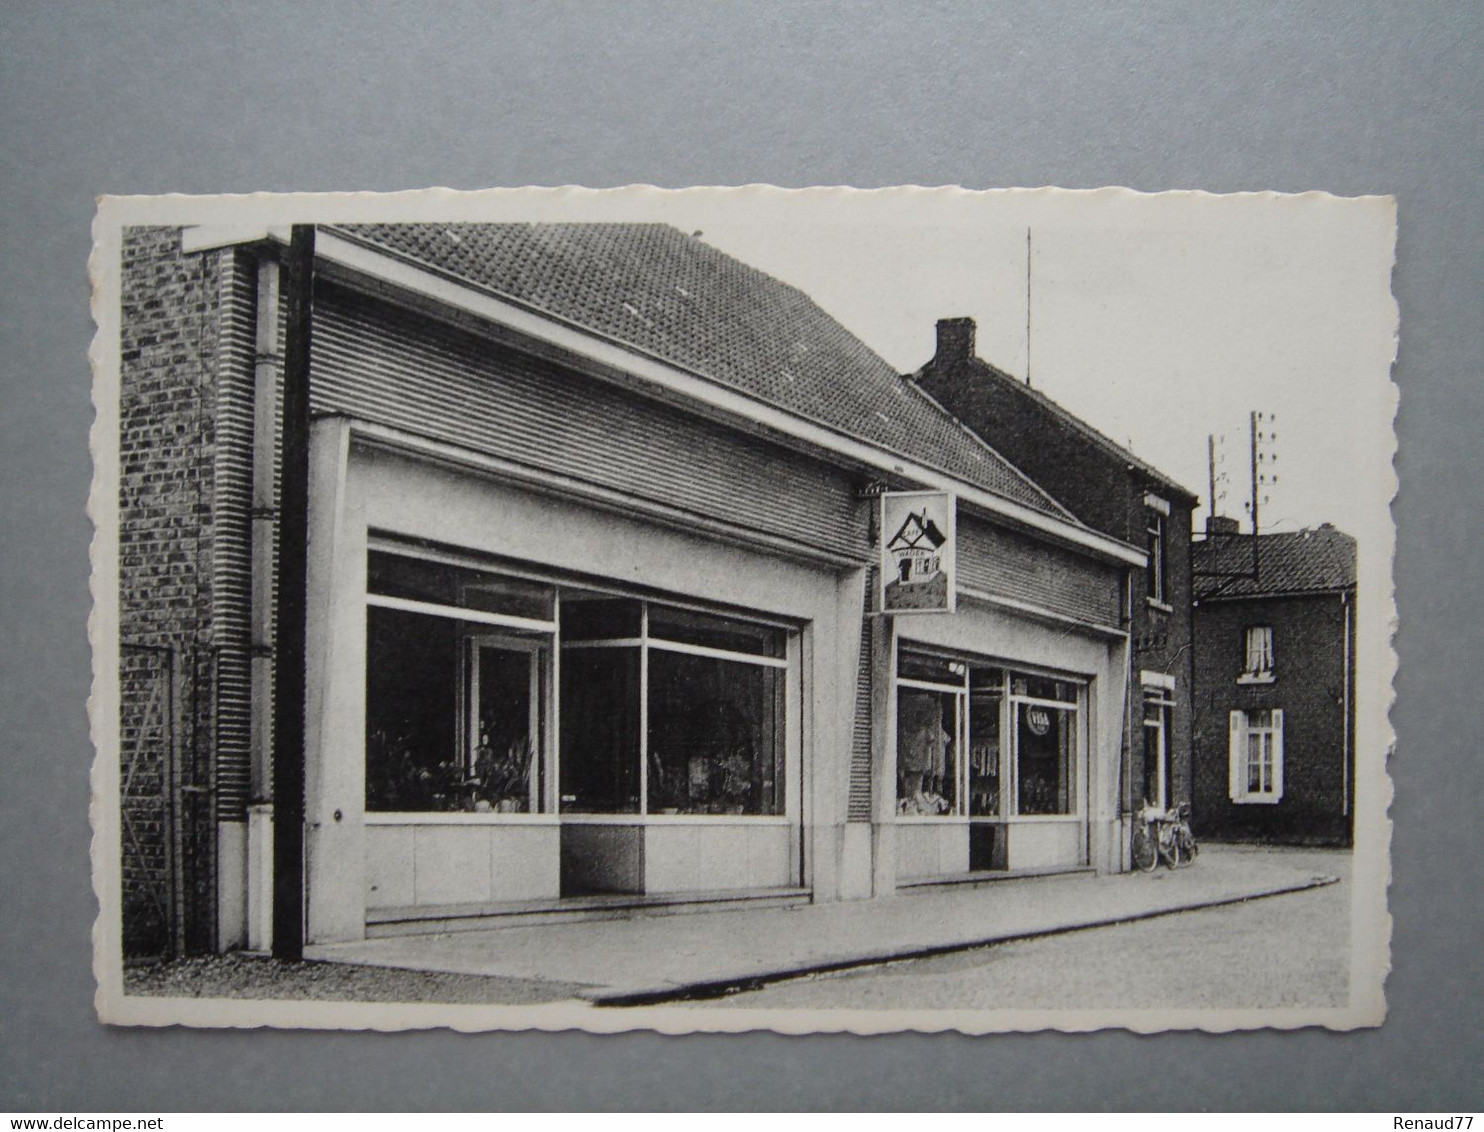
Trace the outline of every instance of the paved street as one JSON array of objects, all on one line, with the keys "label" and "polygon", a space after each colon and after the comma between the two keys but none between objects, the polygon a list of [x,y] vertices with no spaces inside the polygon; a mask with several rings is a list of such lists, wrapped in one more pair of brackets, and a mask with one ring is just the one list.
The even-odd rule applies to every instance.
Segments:
[{"label": "paved street", "polygon": [[1294,860],[1311,860],[1313,869],[1342,877],[1339,884],[1222,907],[1189,911],[1124,925],[1096,928],[929,959],[910,960],[838,975],[807,977],[699,1005],[746,1008],[961,1009],[1066,1008],[1235,1008],[1344,1006],[1348,995],[1350,876],[1350,854],[1330,851],[1294,851]]}]

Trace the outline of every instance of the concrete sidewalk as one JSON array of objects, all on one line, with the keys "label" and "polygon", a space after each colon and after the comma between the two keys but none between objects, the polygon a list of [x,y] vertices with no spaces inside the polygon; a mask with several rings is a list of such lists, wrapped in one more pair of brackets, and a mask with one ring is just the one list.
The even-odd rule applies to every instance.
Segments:
[{"label": "concrete sidewalk", "polygon": [[634,1005],[716,995],[798,975],[930,955],[1253,899],[1335,883],[1338,879],[1314,853],[1209,846],[1190,869],[1104,877],[1085,874],[1005,880],[979,886],[918,889],[891,899],[528,926],[424,936],[405,936],[307,948],[305,957],[353,964],[543,980],[582,985],[582,998],[601,1005]]}]

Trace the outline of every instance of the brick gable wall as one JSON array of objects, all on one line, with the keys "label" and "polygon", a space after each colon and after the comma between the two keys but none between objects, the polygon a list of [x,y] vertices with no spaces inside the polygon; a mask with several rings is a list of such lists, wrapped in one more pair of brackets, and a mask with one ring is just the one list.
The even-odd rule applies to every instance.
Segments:
[{"label": "brick gable wall", "polygon": [[[1351,752],[1346,748],[1345,685],[1353,676],[1354,645],[1349,673],[1344,666],[1344,626],[1350,612],[1336,593],[1313,596],[1205,603],[1196,610],[1194,762],[1196,770],[1195,824],[1198,835],[1220,839],[1347,845],[1351,840],[1350,797],[1353,787]],[[1228,721],[1231,710],[1251,710],[1280,707],[1284,714],[1284,778],[1282,799],[1277,804],[1233,803],[1229,797]],[[1245,629],[1260,625],[1272,626],[1276,680],[1270,684],[1237,684],[1245,659]]]},{"label": "brick gable wall", "polygon": [[138,956],[211,947],[213,848],[211,813],[213,708],[216,661],[212,638],[215,476],[219,259],[211,255],[182,256],[176,228],[130,228],[122,241],[120,366],[119,509],[120,628],[124,937],[126,954]]}]

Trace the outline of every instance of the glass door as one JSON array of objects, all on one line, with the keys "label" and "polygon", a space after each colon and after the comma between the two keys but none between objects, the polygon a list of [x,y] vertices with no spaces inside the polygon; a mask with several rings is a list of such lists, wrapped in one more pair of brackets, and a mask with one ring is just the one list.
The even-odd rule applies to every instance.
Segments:
[{"label": "glass door", "polygon": [[466,786],[473,809],[478,812],[513,813],[540,813],[545,777],[542,728],[546,648],[538,642],[513,636],[481,635],[468,639],[467,682]]}]

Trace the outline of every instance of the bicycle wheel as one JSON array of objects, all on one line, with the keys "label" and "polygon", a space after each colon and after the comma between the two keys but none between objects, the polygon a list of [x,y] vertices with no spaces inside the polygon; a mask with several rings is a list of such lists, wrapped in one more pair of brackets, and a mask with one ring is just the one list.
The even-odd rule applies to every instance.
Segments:
[{"label": "bicycle wheel", "polygon": [[1167,850],[1165,854],[1167,867],[1173,870],[1182,867],[1182,863],[1188,863],[1183,860],[1183,842],[1177,832],[1169,838]]},{"label": "bicycle wheel", "polygon": [[1142,872],[1152,872],[1156,866],[1158,857],[1154,840],[1150,837],[1147,824],[1141,823],[1134,828],[1132,844],[1133,864]]},{"label": "bicycle wheel", "polygon": [[1186,865],[1193,864],[1199,852],[1198,844],[1190,831],[1186,829],[1181,831],[1182,854]]}]

